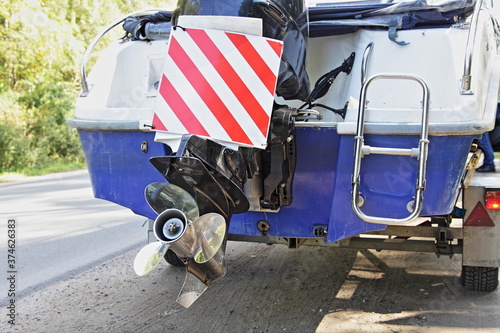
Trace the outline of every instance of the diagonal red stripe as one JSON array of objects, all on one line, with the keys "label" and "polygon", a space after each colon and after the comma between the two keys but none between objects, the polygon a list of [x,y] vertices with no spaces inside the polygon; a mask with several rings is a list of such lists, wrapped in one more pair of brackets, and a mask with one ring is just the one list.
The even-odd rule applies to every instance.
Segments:
[{"label": "diagonal red stripe", "polygon": [[241,54],[246,60],[257,74],[270,93],[274,95],[274,93],[276,82],[276,76],[271,70],[264,60],[253,46],[249,41],[246,36],[238,34],[228,34],[228,37],[236,47]]},{"label": "diagonal red stripe", "polygon": [[199,121],[192,111],[179,94],[175,88],[167,78],[165,75],[163,75],[159,91],[161,95],[182,124],[183,124],[187,131],[191,134],[206,136],[209,136],[209,134],[204,127]]},{"label": "diagonal red stripe", "polygon": [[172,59],[190,83],[219,122],[231,139],[233,141],[248,144],[253,144],[241,127],[216,93],[185,51],[173,36],[170,42],[168,54]]},{"label": "diagonal red stripe", "polygon": [[268,44],[270,45],[273,50],[274,50],[278,57],[281,57],[281,55],[283,44],[279,42],[272,40],[267,39]]},{"label": "diagonal red stripe", "polygon": [[154,126],[153,129],[161,131],[168,131],[167,129],[161,120],[156,113],[155,113],[153,117],[152,125]]},{"label": "diagonal red stripe", "polygon": [[243,81],[216,45],[204,30],[194,29],[187,29],[190,36],[211,63],[239,101],[255,123],[265,138],[267,136],[269,116]]}]

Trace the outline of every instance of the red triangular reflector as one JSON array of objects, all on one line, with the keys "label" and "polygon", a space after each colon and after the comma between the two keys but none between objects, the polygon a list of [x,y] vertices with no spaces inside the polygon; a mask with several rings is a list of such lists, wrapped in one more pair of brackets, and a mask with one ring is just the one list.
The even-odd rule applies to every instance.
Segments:
[{"label": "red triangular reflector", "polygon": [[479,201],[469,216],[465,223],[465,226],[495,226],[495,225],[482,203]]}]

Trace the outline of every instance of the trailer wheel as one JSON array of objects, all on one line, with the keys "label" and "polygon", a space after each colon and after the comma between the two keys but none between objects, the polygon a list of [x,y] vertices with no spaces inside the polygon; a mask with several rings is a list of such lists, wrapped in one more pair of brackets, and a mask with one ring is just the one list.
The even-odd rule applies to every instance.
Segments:
[{"label": "trailer wheel", "polygon": [[469,290],[478,291],[492,291],[496,289],[498,285],[499,269],[498,267],[490,267],[468,266],[463,266],[462,269],[461,281],[465,289]]},{"label": "trailer wheel", "polygon": [[180,267],[184,267],[185,265],[184,261],[181,260],[172,250],[168,249],[164,256],[164,258],[170,265]]}]

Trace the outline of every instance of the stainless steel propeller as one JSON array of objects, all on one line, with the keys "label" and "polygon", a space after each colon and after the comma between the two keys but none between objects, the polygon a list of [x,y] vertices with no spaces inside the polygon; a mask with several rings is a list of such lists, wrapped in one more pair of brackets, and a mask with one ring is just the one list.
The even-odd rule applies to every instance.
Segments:
[{"label": "stainless steel propeller", "polygon": [[169,247],[181,258],[192,258],[197,263],[204,263],[210,260],[220,248],[224,240],[226,227],[224,218],[220,214],[214,213],[209,213],[200,217],[193,222],[188,221],[183,213],[176,209],[168,209],[157,217],[154,226],[154,231],[155,235],[159,241],[148,244],[139,251],[134,262],[134,269],[138,275],[142,276],[150,272],[158,263]]},{"label": "stainless steel propeller", "polygon": [[177,300],[179,304],[188,307],[204,292],[208,285],[223,277],[226,272],[223,244],[226,233],[226,223],[224,217],[217,213],[209,213],[199,216],[199,211],[194,198],[186,191],[176,185],[163,183],[154,183],[147,186],[145,190],[145,196],[150,206],[156,211],[162,211],[154,222],[153,231],[158,241],[148,244],[141,249],[134,260],[134,271],[140,276],[146,275],[154,269],[162,259],[169,248],[179,257],[187,262],[187,272],[185,281]]}]

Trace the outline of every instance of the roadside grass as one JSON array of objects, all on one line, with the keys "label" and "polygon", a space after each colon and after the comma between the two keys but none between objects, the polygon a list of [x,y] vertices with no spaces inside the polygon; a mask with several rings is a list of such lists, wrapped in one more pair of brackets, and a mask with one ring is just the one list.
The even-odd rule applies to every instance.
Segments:
[{"label": "roadside grass", "polygon": [[35,168],[25,168],[18,170],[10,172],[0,172],[0,183],[18,180],[28,177],[44,175],[54,173],[70,171],[84,169],[86,166],[85,162],[55,162],[47,166]]}]

